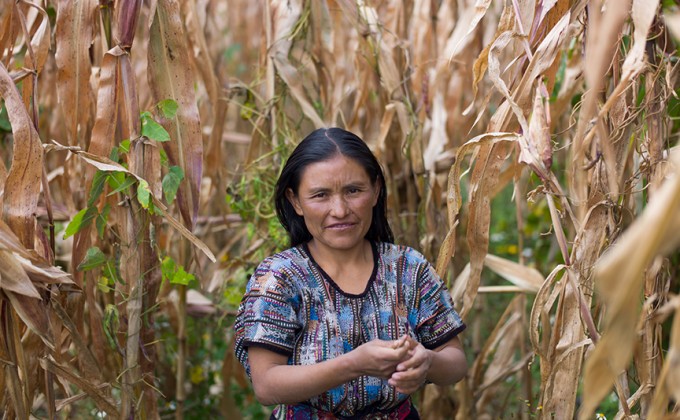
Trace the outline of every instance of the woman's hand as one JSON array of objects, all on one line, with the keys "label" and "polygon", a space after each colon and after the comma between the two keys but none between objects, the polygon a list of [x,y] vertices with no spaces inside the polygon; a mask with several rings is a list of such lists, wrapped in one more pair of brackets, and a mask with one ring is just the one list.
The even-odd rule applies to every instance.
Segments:
[{"label": "woman's hand", "polygon": [[409,346],[408,359],[397,365],[395,373],[391,375],[388,383],[402,393],[409,394],[416,392],[427,381],[443,386],[453,384],[463,379],[467,372],[467,363],[460,339],[456,336],[434,349],[428,350],[421,344],[410,338],[408,340]]},{"label": "woman's hand", "polygon": [[408,358],[396,366],[396,370],[389,378],[388,383],[399,391],[404,394],[412,394],[425,384],[429,370],[432,364],[433,352],[425,348],[423,345],[409,337],[407,340],[408,349]]},{"label": "woman's hand", "polygon": [[354,356],[354,361],[358,374],[363,375],[384,378],[388,378],[395,372],[397,365],[403,362],[409,358],[410,343],[405,335],[396,341],[374,340],[363,344],[350,353]]}]

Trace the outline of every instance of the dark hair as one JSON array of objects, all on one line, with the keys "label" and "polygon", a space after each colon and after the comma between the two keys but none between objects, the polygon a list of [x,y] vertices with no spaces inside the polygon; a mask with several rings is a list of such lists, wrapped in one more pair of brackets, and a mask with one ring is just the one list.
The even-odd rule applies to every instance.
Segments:
[{"label": "dark hair", "polygon": [[299,143],[285,163],[276,185],[275,194],[275,202],[277,215],[281,223],[288,233],[293,247],[312,240],[312,236],[305,225],[304,218],[298,215],[287,197],[286,192],[289,188],[297,195],[301,180],[301,176],[307,166],[311,164],[328,160],[337,155],[342,155],[359,163],[366,171],[371,182],[379,184],[380,190],[377,203],[373,208],[371,224],[365,238],[372,241],[393,243],[394,238],[386,216],[386,192],[385,179],[381,167],[376,158],[363,140],[351,132],[338,128],[321,128],[312,132]]}]

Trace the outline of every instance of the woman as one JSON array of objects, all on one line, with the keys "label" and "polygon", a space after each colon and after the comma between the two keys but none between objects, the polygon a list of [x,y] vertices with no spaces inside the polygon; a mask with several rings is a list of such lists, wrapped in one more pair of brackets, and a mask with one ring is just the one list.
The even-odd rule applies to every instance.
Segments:
[{"label": "woman", "polygon": [[465,376],[467,365],[458,335],[466,327],[453,308],[449,293],[423,255],[408,247],[394,245],[392,233],[386,217],[386,193],[383,173],[374,155],[360,137],[339,128],[315,130],[297,146],[286,163],[277,183],[275,196],[277,215],[291,238],[291,248],[265,259],[258,267],[248,283],[235,324],[235,353],[250,375],[257,399],[264,405],[277,405],[272,414],[275,419],[379,418],[390,419],[418,419],[418,414],[409,397],[427,382],[443,385],[455,383]]}]

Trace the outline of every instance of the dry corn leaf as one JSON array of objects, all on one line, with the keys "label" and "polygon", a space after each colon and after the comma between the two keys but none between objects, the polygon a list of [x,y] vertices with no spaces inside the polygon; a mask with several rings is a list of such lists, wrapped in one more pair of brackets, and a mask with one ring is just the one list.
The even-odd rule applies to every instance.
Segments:
[{"label": "dry corn leaf", "polygon": [[21,265],[14,255],[9,252],[4,250],[0,250],[0,289],[2,289],[33,298],[40,299],[40,295]]},{"label": "dry corn leaf", "polygon": [[[531,35],[533,40],[545,30],[549,30],[553,28],[562,17],[569,12],[571,0],[553,0],[550,5],[543,3],[541,11],[541,16],[538,20],[538,26],[534,26],[534,30]],[[556,78],[561,65],[561,58],[565,52],[560,51],[552,66],[544,72],[544,79],[546,83],[548,91],[552,93],[556,84]]]},{"label": "dry corn leaf", "polygon": [[202,22],[199,13],[199,9],[196,0],[181,2],[182,15],[185,19],[185,23],[187,32],[187,38],[190,42],[191,46],[190,51],[194,52],[191,56],[195,62],[194,65],[200,74],[211,104],[212,108],[217,110],[219,99],[219,83],[212,57],[205,35],[204,30],[206,22]]},{"label": "dry corn leaf", "polygon": [[153,23],[150,28],[149,59],[148,79],[156,102],[168,99],[174,100],[179,106],[176,115],[172,119],[158,118],[170,135],[171,140],[162,144],[167,153],[170,164],[180,166],[185,173],[185,181],[180,184],[177,196],[178,204],[184,221],[189,230],[193,229],[197,219],[203,169],[203,143],[200,119],[196,103],[194,88],[195,81],[180,15],[179,2],[172,0],[159,0]]},{"label": "dry corn leaf", "polygon": [[450,227],[440,247],[436,262],[436,271],[440,278],[444,278],[445,276],[446,269],[452,258],[455,252],[456,236],[456,229],[458,225],[458,221],[455,221]]},{"label": "dry corn leaf", "polygon": [[590,342],[585,338],[584,326],[580,316],[581,311],[582,293],[577,286],[574,279],[577,275],[572,267],[567,267],[565,275],[562,279],[562,283],[558,297],[557,307],[549,339],[547,357],[549,369],[541,371],[546,375],[542,384],[544,388],[541,398],[544,414],[549,415],[563,413],[567,417],[573,417],[577,402],[577,395],[580,383],[580,375],[573,373],[581,371],[582,364],[585,347]]},{"label": "dry corn leaf", "polygon": [[64,378],[69,382],[75,385],[86,392],[94,401],[98,408],[114,418],[119,418],[119,413],[114,402],[106,395],[102,392],[103,388],[99,384],[93,383],[79,376],[73,368],[65,364],[56,362],[52,357],[48,356],[40,359],[40,364],[42,368],[60,377]]},{"label": "dry corn leaf", "polygon": [[[584,66],[584,75],[587,89],[583,95],[573,146],[573,165],[584,166],[585,156],[590,145],[586,141],[585,136],[592,119],[597,113],[597,103],[605,78],[606,73],[618,48],[618,39],[625,21],[629,14],[631,0],[621,0],[616,7],[607,7],[603,15],[601,4],[588,9],[588,25],[589,29],[586,35],[585,55],[584,60],[588,62],[588,66]],[[582,220],[585,216],[587,210],[585,206],[588,191],[587,178],[587,171],[573,171],[572,182],[572,192],[578,220]],[[606,148],[606,139],[601,139],[605,144]]]},{"label": "dry corn leaf", "polygon": [[40,299],[36,299],[5,290],[4,294],[8,297],[12,307],[29,329],[38,335],[49,349],[54,350],[53,338],[50,333],[46,304]]},{"label": "dry corn leaf", "polygon": [[4,105],[13,131],[13,158],[5,184],[3,208],[2,214],[9,227],[20,239],[23,245],[32,250],[34,241],[35,223],[34,215],[36,215],[41,183],[43,157],[40,139],[32,121],[25,108],[21,97],[4,65],[0,62],[0,95],[4,100]]},{"label": "dry corn leaf", "polygon": [[28,402],[26,399],[25,391],[21,377],[25,372],[20,372],[20,363],[17,359],[15,343],[16,331],[17,326],[13,321],[12,309],[4,304],[1,312],[3,321],[0,325],[0,357],[3,361],[3,371],[6,376],[7,382],[3,382],[0,389],[7,392],[7,400],[8,411],[16,410],[15,416],[18,417],[28,418],[27,410]]},{"label": "dry corn leaf", "polygon": [[549,341],[551,336],[550,311],[553,306],[566,282],[558,279],[558,275],[562,273],[566,268],[564,265],[557,265],[548,276],[537,293],[531,311],[529,327],[529,336],[534,352],[542,358],[541,365],[542,380],[546,378],[546,372],[550,371],[548,356]]},{"label": "dry corn leaf", "polygon": [[639,302],[644,278],[643,271],[661,251],[675,250],[680,243],[680,238],[676,233],[680,225],[680,154],[674,154],[671,160],[675,172],[673,177],[666,180],[644,211],[619,239],[597,263],[594,274],[597,286],[607,307],[607,322],[604,334],[587,361],[584,377],[584,399],[580,418],[585,419],[592,415],[597,405],[610,390],[615,378],[624,370],[630,361],[637,334],[637,324],[641,308]]},{"label": "dry corn leaf", "polygon": [[465,114],[469,113],[474,104],[474,100],[479,89],[479,84],[482,80],[488,68],[488,60],[491,49],[498,39],[500,37],[504,34],[509,33],[514,24],[514,11],[509,2],[505,2],[503,12],[500,18],[497,30],[492,41],[488,43],[476,59],[473,65],[473,72],[474,78],[472,86],[473,94],[473,100],[468,108],[464,113]]},{"label": "dry corn leaf", "polygon": [[493,144],[485,144],[481,146],[470,178],[470,199],[468,221],[466,236],[470,250],[470,262],[471,270],[466,291],[463,297],[463,305],[460,312],[463,317],[472,307],[479,285],[485,257],[488,252],[491,193],[494,189],[497,182],[501,166],[505,163],[509,148],[508,144],[504,142],[497,142]]},{"label": "dry corn leaf", "polygon": [[645,51],[647,43],[649,32],[656,15],[659,4],[659,0],[633,0],[631,13],[634,29],[632,46],[628,52],[624,61],[622,70],[621,79],[612,93],[608,95],[607,101],[599,112],[600,117],[613,106],[622,92],[629,87],[634,78],[642,72],[645,66],[646,56]]},{"label": "dry corn leaf", "polygon": [[[485,372],[484,368],[489,364],[489,359],[493,359],[494,353],[504,340],[503,339],[519,319],[516,302],[520,299],[520,296],[515,296],[495,323],[493,329],[485,339],[484,344],[476,357],[469,374],[473,388],[477,389],[484,379]],[[508,343],[507,348],[514,348],[513,343]]]},{"label": "dry corn leaf", "polygon": [[269,47],[268,55],[276,69],[277,74],[285,83],[306,117],[310,119],[317,129],[326,126],[309,99],[300,76],[299,69],[294,66],[289,59],[289,55],[292,44],[291,34],[293,33],[302,13],[302,5],[299,0],[287,1],[272,0],[271,4],[272,16],[272,43]]},{"label": "dry corn leaf", "polygon": [[459,21],[460,25],[457,25],[455,30],[449,39],[445,51],[444,56],[449,57],[449,60],[453,60],[461,49],[466,46],[463,42],[469,39],[469,37],[477,27],[479,23],[486,14],[492,0],[476,0],[474,5],[466,8],[462,11]]},{"label": "dry corn leaf", "polygon": [[485,348],[484,358],[491,358],[483,377],[483,382],[475,386],[476,391],[474,396],[477,415],[481,417],[485,414],[489,416],[495,416],[495,412],[491,409],[493,403],[498,396],[497,387],[519,371],[526,368],[532,354],[526,353],[517,355],[518,349],[522,349],[523,328],[521,312],[518,312],[517,302],[522,300],[510,302],[513,311],[510,317],[504,321],[498,323],[503,325],[497,332],[494,342],[491,347]]},{"label": "dry corn leaf", "polygon": [[[547,173],[550,169],[552,165],[552,141],[550,135],[550,108],[548,102],[547,92],[543,84],[539,83],[535,88],[535,93],[533,105],[533,110],[529,124],[529,131],[526,135],[526,143],[527,147],[522,147],[519,160],[530,165],[535,172],[544,179],[547,179]],[[532,155],[529,157],[525,156],[528,154]]]},{"label": "dry corn leaf", "polygon": [[14,47],[18,33],[18,17],[16,12],[17,6],[16,2],[12,0],[2,0],[0,3],[0,20],[4,33],[0,34],[0,59],[2,59],[4,63],[7,63],[12,56]]},{"label": "dry corn leaf", "polygon": [[517,286],[522,290],[530,292],[537,292],[543,284],[544,280],[544,276],[539,271],[534,268],[519,264],[515,262],[488,253],[485,258],[485,266],[494,272]]},{"label": "dry corn leaf", "polygon": [[675,401],[680,401],[680,296],[675,296],[672,302],[674,307],[675,314],[671,329],[668,349],[655,393],[649,413],[648,418],[662,418],[666,415],[671,399]]},{"label": "dry corn leaf", "polygon": [[78,330],[78,327],[58,300],[55,299],[50,301],[50,305],[53,312],[62,323],[64,328],[69,332],[70,338],[78,352],[79,356],[78,361],[82,367],[81,370],[85,377],[91,379],[95,377],[97,381],[102,379],[102,375],[101,368],[105,365],[101,364],[103,359],[98,362],[82,336]]},{"label": "dry corn leaf", "polygon": [[422,157],[425,170],[431,173],[435,171],[437,162],[443,153],[449,143],[449,139],[446,130],[446,122],[448,118],[448,114],[442,91],[435,92],[431,107],[431,121],[426,121],[425,130],[430,132],[427,138],[426,146]]},{"label": "dry corn leaf", "polygon": [[371,49],[376,49],[378,70],[380,78],[380,82],[389,100],[399,100],[403,97],[401,88],[402,84],[402,78],[399,72],[398,60],[395,56],[396,45],[396,41],[393,35],[387,31],[381,29],[382,25],[377,10],[362,1],[358,8],[358,17],[365,22],[367,26],[367,35],[372,41]]},{"label": "dry corn leaf", "polygon": [[[34,12],[36,12],[33,24],[39,26],[33,30],[29,29],[31,33],[29,47],[29,53],[26,57],[26,67],[31,68],[34,72],[39,73],[42,71],[48,56],[51,41],[50,37],[51,33],[50,21],[47,13],[43,8],[36,4],[28,3]],[[37,21],[41,22],[39,24],[35,23]]]},{"label": "dry corn leaf", "polygon": [[95,12],[97,5],[97,1],[93,0],[73,1],[67,0],[60,0],[58,5],[55,36],[60,40],[56,45],[55,57],[58,71],[56,84],[60,108],[66,124],[69,145],[86,146],[86,138],[78,136],[79,128],[83,130],[90,125],[92,101],[92,90],[90,84],[92,65],[90,61],[89,50],[94,38],[94,30]]},{"label": "dry corn leaf", "polygon": [[447,205],[449,226],[451,226],[456,220],[463,201],[460,191],[460,180],[461,166],[466,155],[475,151],[482,145],[487,143],[514,142],[518,140],[519,136],[514,133],[497,132],[493,133],[487,133],[474,137],[458,148],[455,161],[450,170],[449,177],[447,195]]}]

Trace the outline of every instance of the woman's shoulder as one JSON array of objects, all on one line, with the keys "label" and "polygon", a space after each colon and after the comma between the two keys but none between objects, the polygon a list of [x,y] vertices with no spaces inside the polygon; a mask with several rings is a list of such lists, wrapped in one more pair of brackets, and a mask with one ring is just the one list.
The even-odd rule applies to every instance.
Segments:
[{"label": "woman's shoulder", "polygon": [[280,267],[284,267],[301,263],[306,261],[307,257],[298,246],[280,251],[265,258],[259,265],[261,267],[273,268]]},{"label": "woman's shoulder", "polygon": [[255,276],[260,276],[264,274],[271,274],[277,277],[289,277],[293,273],[304,273],[309,265],[307,255],[298,247],[293,247],[273,254],[267,257],[260,262],[255,271]]}]

